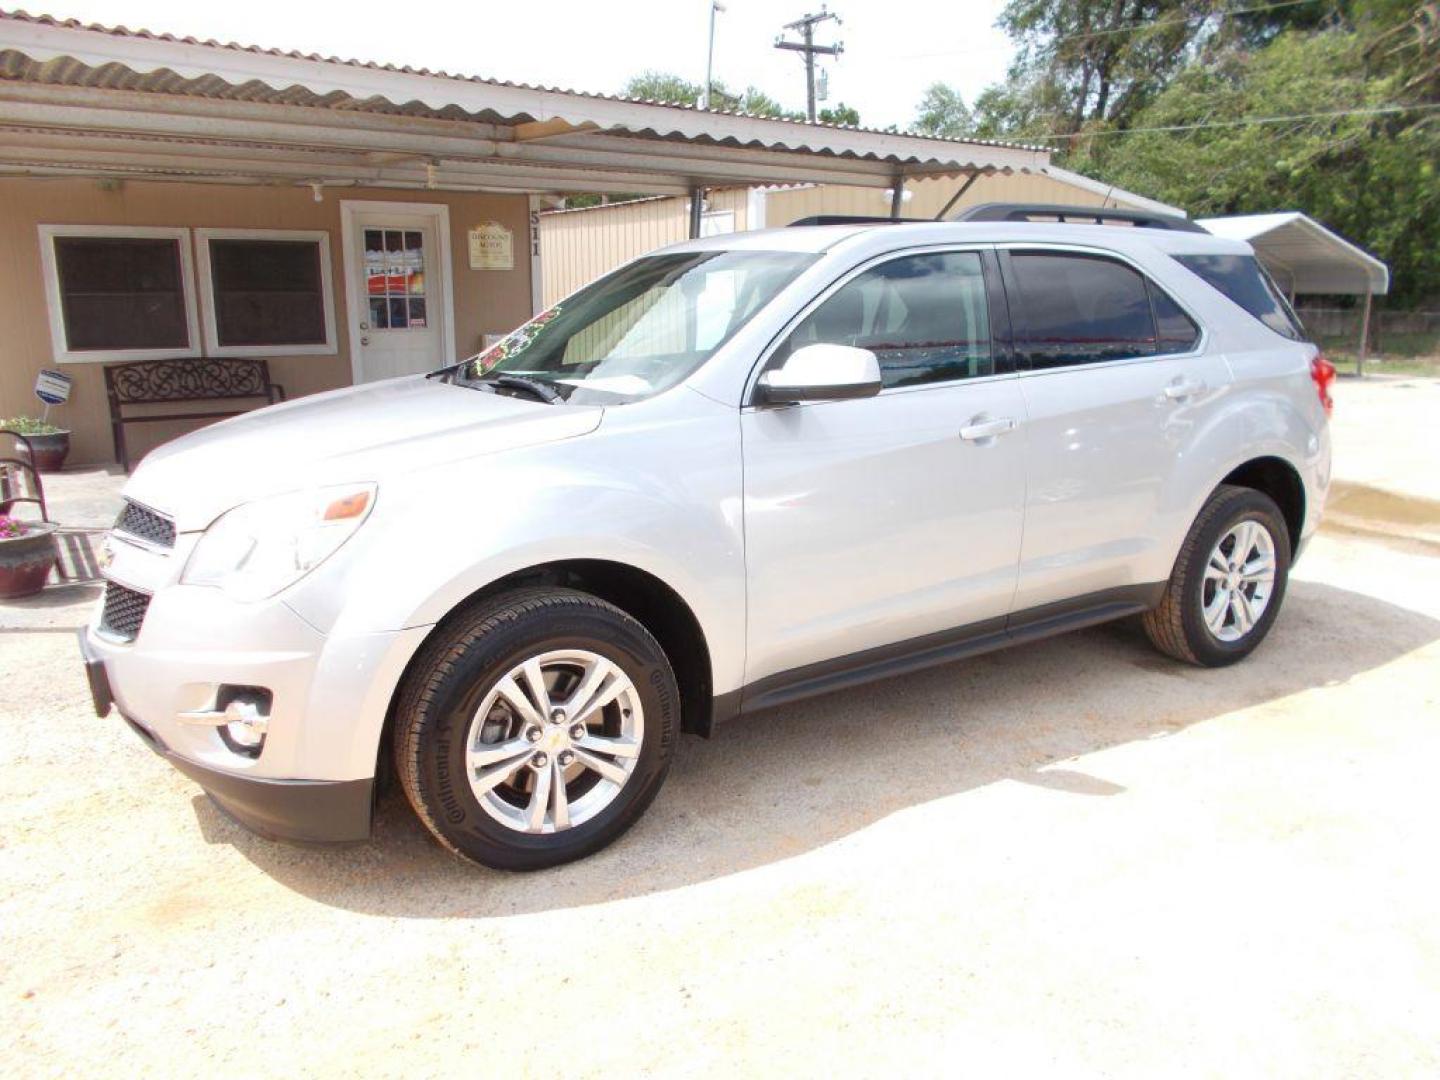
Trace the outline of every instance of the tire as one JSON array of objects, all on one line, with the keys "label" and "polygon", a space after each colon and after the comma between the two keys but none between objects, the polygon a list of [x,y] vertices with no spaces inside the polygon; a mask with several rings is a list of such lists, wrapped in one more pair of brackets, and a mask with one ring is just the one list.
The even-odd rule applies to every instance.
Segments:
[{"label": "tire", "polygon": [[[393,740],[399,782],[422,823],[443,846],[466,859],[501,870],[535,870],[582,858],[613,842],[639,818],[658,792],[670,765],[679,729],[679,695],[669,662],[657,642],[641,624],[616,607],[589,594],[561,588],[519,590],[483,601],[443,625],[417,658],[399,696]],[[589,710],[580,696],[603,704]],[[535,692],[535,671],[545,694]],[[564,712],[573,703],[579,718]]]},{"label": "tire", "polygon": [[[1266,495],[1253,489],[1223,485],[1214,492],[1197,517],[1186,538],[1160,604],[1142,617],[1143,626],[1154,647],[1177,659],[1206,668],[1230,665],[1249,655],[1266,637],[1280,610],[1286,590],[1291,554],[1288,528],[1276,503]],[[1267,546],[1274,567],[1268,583],[1262,569]],[[1252,570],[1247,574],[1224,569],[1237,561]],[[1247,526],[1257,527],[1262,533],[1238,531]],[[1245,555],[1235,556],[1235,547],[1245,545]],[[1234,599],[1234,586],[1245,602]],[[1258,602],[1266,585],[1262,607]]]}]

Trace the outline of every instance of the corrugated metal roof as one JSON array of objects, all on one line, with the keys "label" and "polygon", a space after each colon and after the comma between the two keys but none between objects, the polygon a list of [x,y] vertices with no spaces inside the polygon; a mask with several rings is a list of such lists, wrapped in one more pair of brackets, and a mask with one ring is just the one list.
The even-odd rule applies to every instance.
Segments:
[{"label": "corrugated metal roof", "polygon": [[1386,294],[1389,287],[1389,270],[1386,264],[1299,211],[1199,219],[1197,223],[1215,235],[1249,242],[1283,287],[1298,294]]},{"label": "corrugated metal roof", "polygon": [[[561,88],[540,86],[432,70],[194,38],[0,10],[0,78],[49,85],[111,89],[388,114],[512,124],[557,118],[655,137],[850,156],[907,164],[959,165],[982,164],[988,150],[1035,155],[1039,165],[1048,161],[1049,149],[988,140],[952,140],[769,117]],[[601,103],[643,108],[640,124],[605,124],[593,114]],[[516,107],[515,93],[499,93],[492,105],[475,108],[476,89],[531,94],[534,108]],[[280,61],[309,67],[287,81],[272,63],[262,72],[259,61]],[[253,76],[236,81],[235,72],[255,65]],[[405,87],[417,93],[395,93]]]}]

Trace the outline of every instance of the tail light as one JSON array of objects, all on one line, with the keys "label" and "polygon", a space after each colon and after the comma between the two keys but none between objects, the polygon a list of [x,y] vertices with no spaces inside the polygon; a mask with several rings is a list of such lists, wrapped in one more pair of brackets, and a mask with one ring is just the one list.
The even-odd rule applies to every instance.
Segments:
[{"label": "tail light", "polygon": [[1334,365],[1318,353],[1311,361],[1311,377],[1315,384],[1320,401],[1327,416],[1332,415],[1334,403],[1330,393],[1331,386],[1335,379],[1337,371]]}]

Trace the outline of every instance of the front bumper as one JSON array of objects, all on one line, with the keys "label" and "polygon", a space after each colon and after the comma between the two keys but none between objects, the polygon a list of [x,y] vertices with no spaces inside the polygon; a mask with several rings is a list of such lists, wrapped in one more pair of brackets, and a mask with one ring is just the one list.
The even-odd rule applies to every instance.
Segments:
[{"label": "front bumper", "polygon": [[[360,841],[370,836],[374,791],[374,778],[335,781],[282,779],[243,775],[214,768],[186,758],[172,751],[158,734],[121,710],[120,715],[146,744],[179,771],[198,783],[219,807],[247,828],[273,839],[318,842]],[[79,634],[79,643],[96,714],[104,718],[115,703],[104,658],[97,654],[83,629]]]}]

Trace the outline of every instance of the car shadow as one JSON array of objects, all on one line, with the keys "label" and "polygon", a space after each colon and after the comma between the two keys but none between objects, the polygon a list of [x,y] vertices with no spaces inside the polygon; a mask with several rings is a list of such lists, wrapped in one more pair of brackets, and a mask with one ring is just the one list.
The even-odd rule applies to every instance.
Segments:
[{"label": "car shadow", "polygon": [[432,844],[397,790],[382,797],[371,842],[340,847],[282,845],[255,837],[226,818],[202,796],[194,801],[202,829],[211,842],[228,843],[281,884],[320,902],[367,913],[416,918],[501,916],[592,904],[683,887],[794,857],[853,833],[898,811],[1002,781],[1035,785],[1060,798],[1105,798],[1124,792],[1123,786],[1086,772],[1073,758],[1136,740],[1165,737],[1198,722],[1323,685],[1339,683],[1440,639],[1440,620],[1331,585],[1292,580],[1285,611],[1271,636],[1249,662],[1214,671],[1181,665],[1153,651],[1135,621],[1121,622],[740,718],[723,726],[712,740],[683,739],[664,789],[642,820],[622,840],[586,860],[535,874],[500,873],[466,864]]}]

